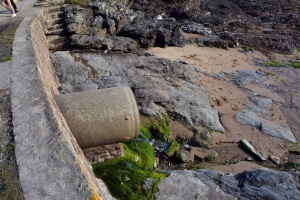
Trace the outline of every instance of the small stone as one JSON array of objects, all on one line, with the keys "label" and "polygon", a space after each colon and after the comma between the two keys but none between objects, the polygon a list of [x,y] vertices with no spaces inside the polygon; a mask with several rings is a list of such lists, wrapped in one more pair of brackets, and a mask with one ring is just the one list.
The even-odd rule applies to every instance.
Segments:
[{"label": "small stone", "polygon": [[280,164],[280,157],[275,156],[271,155],[270,156],[271,161],[278,165]]},{"label": "small stone", "polygon": [[245,159],[248,161],[253,161],[255,160],[251,157],[249,156]]},{"label": "small stone", "polygon": [[187,144],[185,146],[184,144],[184,149],[189,150],[190,150],[191,147]]},{"label": "small stone", "polygon": [[189,162],[189,156],[182,151],[180,151],[176,153],[176,156],[179,161],[183,162],[187,163],[185,162]]},{"label": "small stone", "polygon": [[266,160],[266,159],[262,157],[262,155],[258,152],[256,150],[246,139],[243,139],[240,141],[243,146],[250,151],[255,155],[261,160],[263,161]]}]

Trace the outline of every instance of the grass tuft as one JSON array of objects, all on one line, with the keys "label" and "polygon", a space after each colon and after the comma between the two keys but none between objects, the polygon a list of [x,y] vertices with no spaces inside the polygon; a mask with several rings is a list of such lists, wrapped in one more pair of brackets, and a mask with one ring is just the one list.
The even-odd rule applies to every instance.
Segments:
[{"label": "grass tuft", "polygon": [[10,55],[3,58],[0,58],[0,63],[3,62],[10,61],[12,59],[12,55]]},{"label": "grass tuft", "polygon": [[275,76],[277,74],[275,73],[270,71],[266,73],[268,74],[266,75],[271,76]]},{"label": "grass tuft", "polygon": [[298,60],[294,60],[290,62],[292,63],[291,64],[293,68],[300,69],[300,61]]},{"label": "grass tuft", "polygon": [[274,60],[275,61],[268,62],[264,64],[265,66],[270,67],[285,67],[285,64],[281,62]]}]

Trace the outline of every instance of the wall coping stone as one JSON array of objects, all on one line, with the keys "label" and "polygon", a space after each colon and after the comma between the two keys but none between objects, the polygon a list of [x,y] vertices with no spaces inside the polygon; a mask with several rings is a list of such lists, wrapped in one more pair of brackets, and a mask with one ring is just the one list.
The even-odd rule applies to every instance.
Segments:
[{"label": "wall coping stone", "polygon": [[23,190],[25,199],[31,200],[38,199],[70,199],[74,200],[97,199],[106,199],[101,189],[98,184],[89,164],[67,125],[54,100],[53,95],[58,94],[57,87],[53,74],[50,55],[40,19],[41,19],[44,11],[38,11],[32,15],[25,18],[21,23],[16,32],[13,45],[13,54],[11,70],[11,95],[14,131],[16,145],[15,150],[21,185]]}]

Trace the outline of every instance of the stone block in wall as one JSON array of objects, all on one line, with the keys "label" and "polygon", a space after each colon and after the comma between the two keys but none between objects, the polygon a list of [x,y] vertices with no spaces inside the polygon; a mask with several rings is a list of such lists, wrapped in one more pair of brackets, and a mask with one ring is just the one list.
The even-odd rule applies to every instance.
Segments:
[{"label": "stone block in wall", "polygon": [[117,158],[115,157],[120,157],[124,156],[124,151],[123,147],[121,143],[116,143],[118,144],[104,145],[102,146],[85,149],[83,151],[85,155],[88,160],[89,161],[93,163],[100,162],[102,162],[108,159]]}]

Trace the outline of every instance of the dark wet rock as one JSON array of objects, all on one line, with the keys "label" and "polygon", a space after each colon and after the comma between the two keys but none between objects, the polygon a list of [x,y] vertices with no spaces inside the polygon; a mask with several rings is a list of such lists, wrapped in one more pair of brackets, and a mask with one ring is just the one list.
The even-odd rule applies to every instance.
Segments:
[{"label": "dark wet rock", "polygon": [[186,33],[198,34],[201,35],[206,36],[211,34],[211,30],[210,29],[206,27],[201,24],[200,24],[193,22],[185,22],[183,26],[182,24],[181,31],[182,31]]},{"label": "dark wet rock", "polygon": [[168,199],[169,196],[172,199],[240,199],[242,200],[247,199],[253,200],[258,199],[272,199],[276,200],[287,199],[296,200],[300,198],[300,193],[297,187],[297,175],[295,174],[264,169],[259,169],[259,170],[243,172],[239,174],[225,174],[215,171],[208,170],[188,171],[189,170],[181,171],[171,171],[169,176],[158,185],[158,191],[155,195],[156,199]]},{"label": "dark wet rock", "polygon": [[152,19],[146,19],[142,17],[137,17],[131,24],[123,27],[118,33],[118,35],[122,36],[129,37],[138,41],[142,48],[148,48],[154,46],[154,45],[159,46],[165,46],[166,44],[170,44],[173,28],[174,30],[176,20],[173,18],[167,18],[158,20]]},{"label": "dark wet rock", "polygon": [[174,17],[177,21],[183,25],[185,21],[203,25],[212,30],[212,34],[217,38],[212,37],[207,39],[207,44],[214,46],[218,46],[223,48],[234,47],[241,45],[253,47],[256,49],[264,51],[276,51],[289,54],[294,53],[296,49],[300,47],[300,33],[296,29],[299,25],[299,2],[295,1],[291,1],[287,2],[282,0],[278,1],[266,1],[258,0],[254,1],[240,0],[236,1],[224,0],[203,1],[193,0],[184,1],[176,0],[167,0],[169,1],[154,0],[150,2],[136,0],[132,9],[145,12],[145,16],[149,17],[153,17],[164,14],[167,17]]},{"label": "dark wet rock", "polygon": [[104,40],[104,38],[98,36],[84,35],[75,35],[75,34],[70,37],[71,43],[71,45],[77,48],[82,48],[89,49],[93,48],[94,49],[102,49],[102,43]]}]

